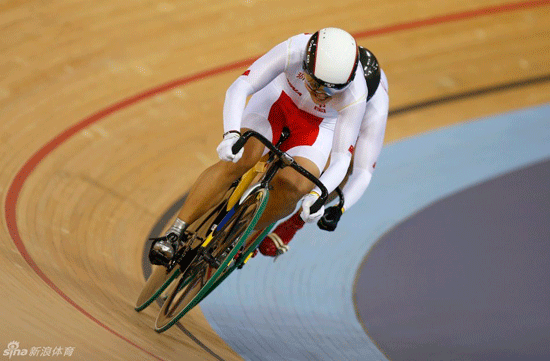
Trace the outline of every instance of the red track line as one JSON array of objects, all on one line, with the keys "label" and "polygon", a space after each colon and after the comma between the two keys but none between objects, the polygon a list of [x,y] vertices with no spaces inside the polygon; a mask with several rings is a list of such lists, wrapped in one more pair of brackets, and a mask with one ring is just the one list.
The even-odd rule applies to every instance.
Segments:
[{"label": "red track line", "polygon": [[523,2],[502,4],[494,6],[444,15],[416,21],[391,25],[381,28],[369,30],[353,34],[357,38],[371,37],[377,35],[383,35],[404,30],[408,30],[457,21],[471,19],[483,16],[491,15],[544,6],[550,5],[550,0],[532,0]]},{"label": "red track line", "polygon": [[[8,190],[5,202],[5,215],[10,235],[19,252],[27,263],[40,278],[66,301],[91,320],[114,335],[125,341],[158,360],[162,359],[143,348],[101,322],[72,300],[49,279],[38,266],[28,252],[21,238],[16,220],[17,216],[17,203],[21,191],[26,180],[42,160],[71,137],[83,129],[107,116],[136,103],[179,86],[187,84],[226,72],[243,68],[251,64],[258,57],[254,57],[178,79],[121,101],[90,116],[80,121],[57,136],[45,145],[29,159],[17,173]],[[357,39],[417,28],[463,20],[484,16],[549,5],[550,0],[534,0],[515,3],[511,3],[441,16],[405,23],[392,25],[353,34]]]}]

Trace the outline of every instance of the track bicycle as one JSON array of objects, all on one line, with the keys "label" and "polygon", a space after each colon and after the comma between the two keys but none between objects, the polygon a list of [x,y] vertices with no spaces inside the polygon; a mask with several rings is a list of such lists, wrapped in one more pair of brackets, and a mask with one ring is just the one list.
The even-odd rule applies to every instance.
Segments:
[{"label": "track bicycle", "polygon": [[316,212],[325,202],[328,196],[326,188],[317,178],[295,162],[293,158],[278,148],[289,136],[289,131],[285,128],[278,143],[274,145],[259,133],[252,131],[245,132],[234,145],[232,150],[235,155],[251,137],[255,137],[269,149],[269,153],[237,181],[233,183],[224,195],[223,200],[188,227],[187,242],[177,250],[169,264],[165,266],[156,266],[138,298],[135,309],[140,312],[161,295],[165,298],[156,320],[155,328],[156,332],[164,332],[172,326],[211,292],[236,269],[242,268],[246,264],[267,234],[271,231],[274,223],[263,230],[254,232],[254,229],[268,202],[270,183],[279,170],[286,167],[291,167],[321,189],[321,195],[311,208],[312,212]]}]

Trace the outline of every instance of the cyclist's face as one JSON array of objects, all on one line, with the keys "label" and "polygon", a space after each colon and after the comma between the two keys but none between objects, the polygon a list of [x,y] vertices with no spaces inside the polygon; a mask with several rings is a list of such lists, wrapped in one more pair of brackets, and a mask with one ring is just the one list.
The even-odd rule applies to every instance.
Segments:
[{"label": "cyclist's face", "polygon": [[324,91],[324,87],[315,81],[312,77],[305,73],[305,86],[310,94],[312,99],[315,103],[319,105],[326,104],[333,97]]}]

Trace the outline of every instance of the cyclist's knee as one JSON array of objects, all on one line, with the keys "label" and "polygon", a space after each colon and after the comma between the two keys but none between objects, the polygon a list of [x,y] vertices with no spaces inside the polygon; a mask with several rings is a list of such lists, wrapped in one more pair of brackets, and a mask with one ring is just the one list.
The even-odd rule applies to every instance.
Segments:
[{"label": "cyclist's knee", "polygon": [[243,157],[236,163],[224,161],[220,161],[214,166],[218,167],[224,176],[232,179],[236,179],[242,176],[248,170],[255,165],[256,161],[251,159],[245,158]]},{"label": "cyclist's knee", "polygon": [[288,173],[290,172],[285,173],[281,172],[278,176],[277,182],[280,187],[282,192],[286,194],[288,199],[291,200],[297,201],[304,195],[308,193],[313,189],[314,185],[304,177],[295,172],[296,174]]}]

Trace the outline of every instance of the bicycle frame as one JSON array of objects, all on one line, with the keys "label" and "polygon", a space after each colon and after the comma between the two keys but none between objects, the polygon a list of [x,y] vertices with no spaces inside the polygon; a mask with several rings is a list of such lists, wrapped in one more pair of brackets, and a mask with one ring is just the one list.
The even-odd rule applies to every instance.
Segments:
[{"label": "bicycle frame", "polygon": [[286,127],[277,145],[273,145],[270,141],[257,132],[250,130],[244,133],[235,144],[232,149],[235,155],[240,150],[251,137],[255,137],[267,147],[270,151],[268,160],[264,161],[260,160],[257,164],[243,175],[238,185],[233,192],[228,201],[225,212],[221,214],[222,218],[218,217],[213,223],[212,231],[202,244],[202,247],[207,247],[213,237],[216,230],[221,228],[232,215],[237,204],[258,174],[264,174],[259,181],[260,187],[267,188],[269,184],[279,170],[288,166],[292,168],[316,185],[321,191],[321,195],[317,201],[311,207],[312,212],[318,211],[325,202],[328,196],[328,192],[325,186],[317,178],[302,167],[290,156],[278,148],[282,142],[288,138],[289,133]]},{"label": "bicycle frame", "polygon": [[[258,174],[263,174],[258,183],[258,188],[269,189],[269,184],[279,170],[285,167],[289,166],[317,185],[321,191],[321,195],[317,201],[311,206],[312,212],[317,212],[325,202],[329,195],[327,189],[317,178],[295,162],[293,158],[278,148],[283,141],[289,136],[288,129],[285,128],[280,141],[275,146],[259,133],[252,131],[245,132],[237,142],[232,149],[234,153],[239,151],[250,137],[254,137],[261,141],[270,151],[268,161],[259,161],[255,166],[245,173],[229,199],[223,218],[220,222],[214,222],[214,228],[202,245],[204,250],[212,240],[216,230],[220,229],[233,214],[238,205],[238,201],[242,199],[244,194]],[[252,255],[254,249],[258,247],[260,243],[274,226],[273,223],[260,233],[251,244],[246,247],[244,241],[241,242],[241,246],[248,250],[238,257],[231,270],[219,278],[204,297],[210,293],[215,288],[236,268],[241,268],[248,262]],[[340,190],[337,189],[341,202],[343,202],[343,196]],[[219,266],[210,259],[211,264]]]},{"label": "bicycle frame", "polygon": [[[280,141],[275,145],[261,135],[253,131],[247,131],[238,140],[232,149],[234,153],[238,152],[250,137],[255,137],[270,150],[267,160],[264,158],[242,176],[239,181],[232,184],[233,189],[226,189],[225,200],[216,207],[218,214],[212,214],[214,220],[205,225],[206,234],[198,239],[199,244],[190,248],[186,245],[186,250],[173,262],[179,266],[174,275],[165,281],[155,292],[151,292],[150,299],[135,308],[140,311],[157,297],[177,277],[186,277],[180,280],[161,309],[161,312],[179,312],[173,316],[159,313],[155,330],[159,332],[165,331],[215,289],[234,269],[242,267],[250,258],[253,252],[275,224],[271,224],[248,242],[268,203],[270,183],[281,168],[290,167],[319,187],[321,195],[311,208],[315,213],[324,203],[328,197],[327,189],[317,178],[302,167],[290,156],[278,148],[288,135],[288,131],[283,133]],[[207,267],[210,273],[197,290],[190,282],[198,276],[192,274],[194,267]],[[172,305],[173,297],[187,297],[185,292],[198,292],[185,301],[184,307],[180,309],[179,301]],[[236,223],[247,209],[251,209],[247,216],[252,218],[243,223]],[[257,179],[257,186],[249,187]],[[238,224],[239,231],[232,229]],[[176,296],[181,289],[184,293]],[[188,291],[182,287],[191,287]]]}]

